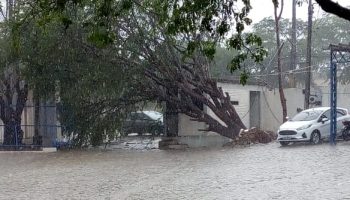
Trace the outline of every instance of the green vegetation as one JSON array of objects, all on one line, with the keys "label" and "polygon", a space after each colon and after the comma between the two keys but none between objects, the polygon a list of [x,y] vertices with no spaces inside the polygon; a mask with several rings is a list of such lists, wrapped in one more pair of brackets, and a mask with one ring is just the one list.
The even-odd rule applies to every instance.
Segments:
[{"label": "green vegetation", "polygon": [[[5,123],[10,120],[11,113],[15,113],[17,123],[21,122],[20,116],[29,90],[33,90],[36,99],[57,101],[59,105],[59,119],[65,127],[65,134],[74,134],[75,145],[97,144],[107,135],[114,136],[126,114],[132,110],[140,109],[143,103],[150,101],[167,103],[169,109],[186,114],[197,121],[204,122],[208,125],[207,131],[213,131],[227,137],[235,138],[241,128],[245,128],[229,99],[217,86],[214,78],[219,78],[231,72],[238,76],[242,84],[246,83],[250,74],[272,73],[274,68],[269,66],[275,51],[275,41],[272,34],[274,24],[271,19],[265,19],[253,27],[253,33],[245,33],[245,27],[253,22],[247,17],[252,8],[247,0],[221,0],[208,1],[196,0],[167,0],[163,1],[155,0],[98,0],[94,1],[84,0],[34,1],[10,0],[3,10],[4,19],[0,24],[0,61],[2,72],[2,91],[0,101],[1,112],[0,118]],[[319,40],[324,40],[326,33],[331,38],[339,28],[343,22],[333,16],[319,21]],[[287,43],[290,25],[289,20],[281,20],[281,39]],[[300,47],[305,44],[305,34],[301,24],[298,30]],[[203,105],[211,109],[223,124],[202,110]],[[346,41],[349,34],[343,33],[336,39]],[[316,45],[314,53],[321,58],[323,54]],[[301,64],[304,58],[302,53],[298,58]],[[322,28],[322,24],[327,25],[335,28]],[[267,52],[271,53],[266,61]],[[302,48],[297,49],[302,52]]]}]

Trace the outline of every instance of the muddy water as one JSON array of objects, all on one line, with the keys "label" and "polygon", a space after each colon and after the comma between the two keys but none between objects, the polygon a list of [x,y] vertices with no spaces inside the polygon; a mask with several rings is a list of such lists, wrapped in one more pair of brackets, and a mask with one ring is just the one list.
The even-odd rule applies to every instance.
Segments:
[{"label": "muddy water", "polygon": [[180,151],[162,151],[158,150],[146,151],[128,151],[122,150],[103,152],[97,151],[83,152],[79,151],[51,153],[0,153],[0,199],[161,199],[286,199],[343,199],[350,198],[350,143],[339,143],[334,149],[326,144],[314,146],[304,145],[282,148],[277,143],[266,145],[258,145],[246,148],[207,149]]}]

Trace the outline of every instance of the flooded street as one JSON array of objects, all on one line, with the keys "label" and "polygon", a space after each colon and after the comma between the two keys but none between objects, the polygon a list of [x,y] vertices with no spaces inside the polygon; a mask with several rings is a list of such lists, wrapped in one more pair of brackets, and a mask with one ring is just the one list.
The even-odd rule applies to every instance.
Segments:
[{"label": "flooded street", "polygon": [[239,148],[205,149],[178,151],[163,151],[159,150],[139,151],[132,150],[98,151],[77,151],[50,153],[0,153],[0,199],[162,199],[287,199],[350,199],[350,143],[343,142],[333,148],[326,144],[313,146],[309,145],[299,145],[282,148],[276,143]]}]

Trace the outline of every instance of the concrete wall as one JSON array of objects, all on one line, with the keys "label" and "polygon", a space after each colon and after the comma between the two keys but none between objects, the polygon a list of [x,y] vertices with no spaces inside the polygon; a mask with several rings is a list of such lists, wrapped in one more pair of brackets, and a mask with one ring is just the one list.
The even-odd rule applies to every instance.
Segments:
[{"label": "concrete wall", "polygon": [[203,123],[189,120],[192,119],[188,116],[183,114],[179,114],[179,124],[178,135],[181,136],[189,136],[198,135],[199,129],[205,129],[207,124]]},{"label": "concrete wall", "polygon": [[[338,107],[342,107],[348,109],[350,112],[350,86],[348,85],[346,85],[338,84],[337,93],[337,105]],[[330,90],[329,86],[324,86],[320,87],[320,88],[322,92],[322,106],[330,106]]]},{"label": "concrete wall", "polygon": [[[226,143],[230,141],[230,139],[221,136],[216,133],[210,132],[202,132],[197,130],[204,129],[208,126],[204,123],[191,121],[189,117],[183,114],[179,114],[179,134],[178,142],[189,145],[191,147],[210,147],[221,146]],[[218,83],[218,86],[223,88],[223,92],[228,92],[231,98],[231,101],[238,101],[238,105],[235,106],[236,110],[238,114],[242,119],[243,122],[248,128],[250,123],[249,120],[250,95],[250,91],[262,91],[262,87],[256,86],[244,86],[236,84],[222,83]],[[207,107],[204,107],[205,111],[210,115],[217,119],[219,118]],[[259,104],[261,102],[255,102]]]},{"label": "concrete wall", "polygon": [[[223,92],[228,92],[231,98],[231,101],[238,101],[239,105],[236,105],[235,107],[238,114],[242,119],[243,123],[249,128],[249,117],[250,95],[249,91],[261,91],[263,87],[253,86],[244,86],[236,84],[222,83],[218,83],[218,86],[223,88]],[[204,123],[191,121],[189,117],[183,114],[179,114],[179,136],[191,136],[198,135],[213,136],[218,134],[210,132],[201,132],[197,129],[204,129],[208,126]],[[207,113],[217,119],[218,118],[208,107],[204,107]],[[255,103],[260,103],[259,101]]]},{"label": "concrete wall", "polygon": [[[241,118],[246,127],[250,127],[250,121],[249,117],[250,107],[250,91],[263,91],[263,87],[259,86],[255,86],[247,85],[244,86],[239,84],[221,83],[218,83],[218,86],[223,88],[223,91],[226,92],[230,95],[231,101],[238,101],[239,104],[234,106],[238,114]],[[259,104],[262,102],[253,102]]]},{"label": "concrete wall", "polygon": [[[277,131],[278,127],[282,124],[282,109],[278,90],[274,90],[270,91],[263,87],[259,86],[243,86],[238,84],[220,83],[218,85],[223,88],[224,91],[229,93],[232,101],[238,101],[239,105],[235,105],[236,110],[245,125],[250,128],[250,91],[260,91],[260,101],[255,103],[260,104],[260,110],[261,108],[260,117],[260,127],[265,130]],[[215,133],[209,132],[201,132],[197,129],[204,129],[207,124],[191,121],[189,117],[180,113],[179,118],[179,136],[181,137],[180,141],[185,143],[192,147],[205,146],[215,146],[224,144],[227,140]],[[303,108],[304,104],[304,96],[301,89],[290,88],[284,90],[287,101],[287,108],[288,116],[293,117],[297,112],[297,108]],[[213,112],[209,109],[205,108],[207,113],[217,118]]]},{"label": "concrete wall", "polygon": [[[277,131],[279,126],[282,124],[282,118],[283,114],[278,89],[270,91],[266,90],[262,93],[261,109],[262,107],[261,122],[261,128],[265,130]],[[284,89],[284,93],[287,100],[287,117],[293,117],[297,112],[297,108],[304,108],[304,94],[302,93],[302,89],[292,88],[287,88],[289,89]]]}]

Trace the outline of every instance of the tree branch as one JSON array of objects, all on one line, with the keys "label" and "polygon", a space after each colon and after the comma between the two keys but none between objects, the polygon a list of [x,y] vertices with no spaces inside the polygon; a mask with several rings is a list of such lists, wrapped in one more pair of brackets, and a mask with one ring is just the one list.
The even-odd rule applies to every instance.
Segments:
[{"label": "tree branch", "polygon": [[344,7],[337,3],[332,1],[333,0],[316,0],[316,1],[325,12],[331,13],[336,15],[339,17],[347,20],[350,21],[350,9]]}]

